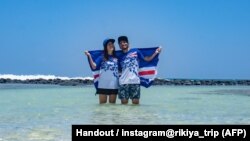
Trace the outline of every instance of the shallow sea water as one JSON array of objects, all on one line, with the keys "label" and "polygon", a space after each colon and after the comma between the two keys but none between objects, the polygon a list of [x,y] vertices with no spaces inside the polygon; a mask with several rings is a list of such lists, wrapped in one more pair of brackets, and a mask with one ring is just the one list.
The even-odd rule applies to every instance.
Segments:
[{"label": "shallow sea water", "polygon": [[141,94],[140,105],[135,106],[130,103],[127,105],[121,105],[119,99],[117,99],[117,104],[106,104],[102,105],[98,104],[98,96],[95,96],[95,90],[93,86],[75,87],[67,87],[47,85],[0,84],[0,141],[56,141],[54,140],[66,141],[71,140],[71,128],[72,124],[151,124],[250,124],[250,86],[153,86],[149,88],[141,88]]}]

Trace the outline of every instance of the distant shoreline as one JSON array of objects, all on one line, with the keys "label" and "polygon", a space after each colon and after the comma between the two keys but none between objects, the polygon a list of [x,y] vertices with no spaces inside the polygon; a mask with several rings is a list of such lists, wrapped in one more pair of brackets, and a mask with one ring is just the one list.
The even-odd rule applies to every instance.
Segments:
[{"label": "distant shoreline", "polygon": [[[235,85],[250,86],[250,80],[235,80],[231,79],[227,80],[219,79],[164,79],[156,78],[153,83],[152,85],[164,85],[183,86],[200,86],[198,85],[205,86],[212,86],[216,85],[220,86]],[[2,78],[0,78],[0,84],[11,84],[9,83],[16,84],[48,84],[64,86],[74,86],[89,85],[93,84],[93,80],[89,79],[66,79],[68,80],[62,79],[41,79],[43,78],[37,79],[30,79],[24,80],[12,79],[6,78],[8,79]]]}]

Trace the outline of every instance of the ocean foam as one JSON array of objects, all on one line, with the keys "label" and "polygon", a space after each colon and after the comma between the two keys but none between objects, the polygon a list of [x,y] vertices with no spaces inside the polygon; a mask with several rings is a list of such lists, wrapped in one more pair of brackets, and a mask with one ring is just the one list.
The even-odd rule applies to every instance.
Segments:
[{"label": "ocean foam", "polygon": [[93,80],[93,78],[91,77],[66,77],[51,75],[22,75],[6,74],[0,74],[0,79],[4,79],[19,80],[27,80],[42,79],[46,80],[53,79],[69,80],[74,79],[89,80]]}]

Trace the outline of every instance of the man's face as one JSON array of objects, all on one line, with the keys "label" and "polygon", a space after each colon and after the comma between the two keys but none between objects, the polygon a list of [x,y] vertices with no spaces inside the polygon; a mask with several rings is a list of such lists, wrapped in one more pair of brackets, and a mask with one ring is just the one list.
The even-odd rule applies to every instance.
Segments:
[{"label": "man's face", "polygon": [[121,50],[125,50],[128,49],[128,43],[125,41],[120,41],[119,44]]}]

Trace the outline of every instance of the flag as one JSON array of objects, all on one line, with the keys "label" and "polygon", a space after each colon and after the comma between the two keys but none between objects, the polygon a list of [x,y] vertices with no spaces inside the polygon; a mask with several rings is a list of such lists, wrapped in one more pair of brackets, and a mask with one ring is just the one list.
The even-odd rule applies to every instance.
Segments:
[{"label": "flag", "polygon": [[[148,62],[143,60],[140,60],[139,67],[139,73],[140,81],[140,85],[145,87],[147,88],[151,86],[153,82],[156,77],[157,73],[157,66],[159,59],[159,54],[157,54],[152,60]],[[91,69],[93,73],[94,83],[94,84],[97,89],[98,84],[99,74],[100,67],[95,68],[97,69],[92,69],[90,63],[89,58],[88,60],[90,69]],[[144,56],[150,56],[155,52],[158,47],[152,47],[148,48],[138,48]],[[94,51],[89,51],[89,52],[91,56],[94,61],[100,56],[103,55],[103,50],[92,50]],[[119,57],[122,53],[122,51],[120,50],[115,52],[119,59]]]}]

